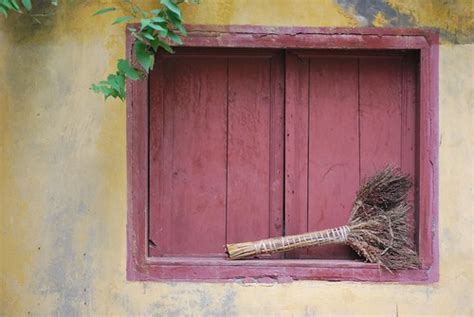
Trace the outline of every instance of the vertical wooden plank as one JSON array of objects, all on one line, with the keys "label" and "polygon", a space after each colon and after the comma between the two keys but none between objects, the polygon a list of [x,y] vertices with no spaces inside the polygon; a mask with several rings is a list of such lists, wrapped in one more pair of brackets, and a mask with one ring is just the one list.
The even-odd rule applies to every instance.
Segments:
[{"label": "vertical wooden plank", "polygon": [[438,238],[437,230],[438,226],[438,151],[439,142],[438,93],[439,70],[438,66],[439,54],[438,36],[434,35],[433,42],[429,47],[420,50],[420,76],[419,80],[420,90],[419,133],[419,186],[420,190],[419,199],[419,226],[418,231],[419,253],[423,268],[427,268],[432,267],[432,279],[439,279],[439,261]]},{"label": "vertical wooden plank", "polygon": [[[307,185],[308,169],[308,82],[309,72],[308,68],[309,64],[308,59],[299,57],[295,52],[288,51],[286,55],[286,66],[285,121],[285,232],[286,235],[301,233],[307,231],[308,189]],[[286,257],[298,257],[307,251],[302,251],[288,252]]]},{"label": "vertical wooden plank", "polygon": [[[309,89],[309,136],[308,231],[322,230],[343,225],[347,223],[354,198],[359,185],[359,138],[358,115],[358,57],[321,57],[311,59]],[[354,258],[354,253],[349,247],[342,245],[335,246],[324,246],[307,250],[311,258]]]},{"label": "vertical wooden plank", "polygon": [[[148,77],[141,81],[135,81],[127,80],[126,85],[127,93],[127,173],[128,193],[127,236],[127,279],[136,279],[140,270],[144,267],[147,254],[147,221],[146,217],[147,213],[148,187],[147,179],[148,175],[148,117],[149,113],[148,96]],[[131,34],[127,31],[126,53],[127,57],[132,63],[136,65],[135,57],[132,53],[133,41]]]},{"label": "vertical wooden plank", "polygon": [[417,123],[417,78],[417,66],[415,56],[411,54],[403,57],[402,72],[402,109],[401,116],[402,120],[401,125],[401,168],[403,172],[411,175],[414,184],[412,188],[409,192],[407,200],[412,207],[412,209],[408,216],[408,221],[410,225],[410,237],[413,242],[416,242],[417,211],[419,207],[417,195],[418,191],[418,176],[416,164],[417,150]]},{"label": "vertical wooden plank", "polygon": [[[150,175],[148,180],[150,189],[149,192],[149,206],[150,204],[148,224],[149,229],[147,247],[151,256],[155,256],[166,251],[169,252],[170,248],[169,244],[161,243],[160,236],[167,235],[166,241],[170,241],[171,238],[168,232],[164,231],[165,226],[169,226],[172,224],[163,216],[165,215],[162,211],[164,201],[160,198],[163,193],[163,186],[166,186],[165,177],[163,173],[163,161],[165,157],[163,144],[165,119],[163,99],[164,93],[164,83],[163,79],[164,71],[155,71],[150,72],[149,76],[150,80],[150,84],[149,100],[150,104],[149,117],[149,127],[150,131],[149,136],[149,171]],[[163,70],[164,63],[162,55],[155,59],[155,69]],[[157,226],[158,222],[163,222],[163,226]],[[160,249],[157,248],[160,240]]]},{"label": "vertical wooden plank", "polygon": [[227,80],[227,64],[225,58],[205,57],[191,57],[176,56],[165,58],[161,71],[163,74],[163,119],[152,117],[152,125],[161,124],[162,138],[157,144],[157,149],[152,149],[153,160],[159,159],[158,171],[151,174],[150,185],[152,191],[157,191],[159,197],[153,197],[153,203],[158,203],[157,212],[151,215],[150,235],[157,246],[152,249],[155,255],[164,255],[220,254],[225,241],[226,128]]},{"label": "vertical wooden plank", "polygon": [[[278,157],[278,150],[276,142],[281,143],[280,127],[274,123],[273,114],[281,113],[282,102],[274,98],[273,91],[276,87],[272,87],[272,77],[276,75],[272,73],[272,62],[270,56],[251,56],[253,57],[229,58],[229,77],[228,87],[229,91],[228,108],[228,145],[227,224],[227,242],[231,243],[266,238],[272,235],[281,234],[281,225],[279,233],[275,232],[275,208],[281,212],[282,208],[278,205],[282,198],[282,194],[279,190],[273,191],[272,186],[281,187],[281,181],[275,173],[280,173],[281,180],[281,167],[276,169],[275,155]],[[271,130],[276,127],[276,131]]]},{"label": "vertical wooden plank", "polygon": [[[269,233],[271,237],[283,235],[284,231],[284,208],[283,204],[284,198],[284,118],[285,101],[284,99],[285,93],[285,67],[284,52],[280,51],[272,56],[271,63],[271,94],[270,137],[270,205],[270,224]],[[283,255],[278,255],[277,258]]]},{"label": "vertical wooden plank", "polygon": [[400,167],[401,139],[401,57],[388,57],[360,58],[359,76],[360,96],[360,160],[361,180],[372,175],[378,170],[389,164]]}]

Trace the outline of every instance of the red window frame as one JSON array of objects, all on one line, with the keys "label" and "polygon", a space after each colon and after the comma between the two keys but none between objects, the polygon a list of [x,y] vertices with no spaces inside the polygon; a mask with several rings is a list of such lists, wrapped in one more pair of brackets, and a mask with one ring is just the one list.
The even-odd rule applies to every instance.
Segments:
[{"label": "red window frame", "polygon": [[[408,50],[417,50],[420,57],[419,78],[419,124],[418,145],[419,201],[418,248],[421,265],[420,269],[391,273],[379,269],[376,265],[348,260],[326,260],[286,259],[229,261],[222,259],[184,258],[157,258],[148,256],[149,168],[149,99],[148,80],[138,81],[127,81],[127,147],[128,199],[127,248],[127,279],[134,281],[168,280],[207,281],[233,281],[240,279],[258,281],[304,279],[416,283],[431,283],[439,280],[438,224],[438,45],[438,34],[435,30],[371,28],[348,29],[344,28],[304,28],[237,26],[206,26],[194,25],[188,27],[188,35],[183,46],[194,47],[225,47],[313,49],[378,49],[399,51]],[[132,58],[133,37],[127,32],[127,56]]]}]

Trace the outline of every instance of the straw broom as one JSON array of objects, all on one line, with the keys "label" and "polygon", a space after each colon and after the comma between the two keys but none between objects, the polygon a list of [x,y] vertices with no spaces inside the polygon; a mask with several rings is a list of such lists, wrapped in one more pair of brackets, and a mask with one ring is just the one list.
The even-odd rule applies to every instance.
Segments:
[{"label": "straw broom", "polygon": [[247,258],[264,254],[268,254],[321,245],[338,243],[348,245],[369,262],[378,264],[390,271],[395,270],[417,268],[419,264],[417,255],[408,238],[408,228],[406,216],[410,208],[405,201],[409,190],[412,184],[408,176],[402,174],[400,170],[392,167],[386,167],[368,180],[357,193],[356,197],[348,224],[340,227],[319,231],[295,235],[266,239],[258,241],[230,244],[226,244],[226,252],[231,260]]}]

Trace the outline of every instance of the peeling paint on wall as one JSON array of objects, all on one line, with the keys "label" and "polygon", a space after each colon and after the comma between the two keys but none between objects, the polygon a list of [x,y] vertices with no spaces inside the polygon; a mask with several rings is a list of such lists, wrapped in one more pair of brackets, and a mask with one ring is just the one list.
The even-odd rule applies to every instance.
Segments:
[{"label": "peeling paint on wall", "polygon": [[440,30],[442,41],[447,43],[462,44],[473,43],[474,39],[474,9],[472,1],[462,1],[458,0],[448,1],[441,1],[441,0],[429,1],[376,0],[335,0],[348,14],[353,16],[358,22],[360,26],[389,27],[425,27],[436,28]]},{"label": "peeling paint on wall", "polygon": [[[360,21],[361,26],[397,26],[395,27],[409,26],[411,17],[409,15],[401,14],[395,10],[389,5],[382,0],[357,0],[353,1],[349,0],[337,0],[337,3],[342,6],[345,10],[354,15],[355,15],[357,20]],[[382,25],[378,25],[381,19],[387,22]]]},{"label": "peeling paint on wall", "polygon": [[[201,0],[201,5],[185,7],[184,14],[188,22],[196,24],[239,24],[317,26],[420,26],[441,27],[444,41],[440,53],[440,131],[443,139],[440,150],[440,243],[441,263],[440,282],[432,285],[365,284],[359,283],[303,282],[262,284],[248,283],[151,283],[127,282],[125,276],[126,238],[126,177],[125,110],[123,102],[104,100],[88,90],[89,86],[114,69],[114,61],[124,55],[124,33],[122,28],[110,26],[111,17],[91,17],[93,12],[113,1],[86,1],[78,5],[66,2],[41,25],[24,25],[25,20],[0,21],[0,305],[0,315],[10,316],[35,315],[40,316],[63,315],[166,315],[170,316],[195,315],[211,316],[234,315],[341,315],[350,313],[380,315],[473,315],[474,253],[471,234],[474,221],[471,190],[474,183],[472,160],[474,156],[473,90],[474,72],[472,33],[472,7],[469,1],[408,1],[216,0]],[[148,5],[155,1],[144,0]]]}]

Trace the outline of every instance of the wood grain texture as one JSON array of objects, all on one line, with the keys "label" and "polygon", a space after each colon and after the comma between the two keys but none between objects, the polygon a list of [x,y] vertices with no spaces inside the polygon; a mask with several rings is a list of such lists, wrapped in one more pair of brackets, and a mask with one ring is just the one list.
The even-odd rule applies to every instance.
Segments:
[{"label": "wood grain texture", "polygon": [[408,222],[410,226],[410,238],[417,247],[419,243],[416,233],[418,227],[419,211],[419,175],[417,157],[418,159],[418,150],[417,138],[419,134],[418,120],[419,116],[417,106],[419,103],[418,96],[417,71],[416,55],[412,54],[407,54],[402,61],[402,74],[401,82],[402,86],[401,113],[401,168],[403,172],[412,176],[413,182],[413,186],[410,190],[407,197],[408,203],[412,206],[412,210],[408,215]]},{"label": "wood grain texture", "polygon": [[[415,144],[417,135],[416,124],[416,88],[414,59],[406,60],[402,55],[368,52],[350,55],[346,52],[329,55],[327,51],[299,51],[287,54],[287,67],[286,178],[286,234],[294,234],[340,226],[347,222],[356,191],[363,180],[388,164],[401,167],[416,179],[415,165],[416,159]],[[327,246],[287,253],[288,258],[355,258],[355,253],[345,246]],[[411,223],[415,223],[415,210],[409,216]],[[414,191],[409,198],[414,199]]]},{"label": "wood grain texture", "polygon": [[[284,122],[285,110],[285,57],[283,51],[278,51],[272,56],[271,63],[271,91],[270,138],[270,182],[270,195],[269,214],[270,218],[269,225],[269,236],[272,237],[284,234],[284,169],[284,132],[285,120]],[[281,255],[274,255],[275,259],[281,257]]]},{"label": "wood grain texture", "polygon": [[[147,79],[140,81],[133,81],[127,80],[126,87],[128,95],[127,102],[127,192],[128,203],[127,224],[127,278],[131,280],[137,279],[146,265],[146,259],[148,256],[148,223],[147,219],[148,207],[148,159],[148,134],[149,130],[148,121],[149,112],[148,105],[148,91]],[[132,36],[127,32],[126,54],[135,66],[137,63],[132,52]]]},{"label": "wood grain texture", "polygon": [[439,53],[439,49],[438,45],[434,45],[420,50],[419,95],[420,100],[419,115],[419,148],[418,146],[419,154],[418,162],[419,174],[419,226],[418,230],[419,252],[423,268],[430,268],[434,277],[439,277],[438,217],[438,188],[439,190],[438,169],[439,116],[438,99],[439,71],[438,67]]},{"label": "wood grain texture", "polygon": [[[285,103],[285,234],[289,235],[307,232],[308,192],[308,117],[309,111],[308,107],[309,61],[307,58],[302,59],[296,54],[289,51],[286,55],[286,73],[285,82],[286,86]],[[306,250],[286,252],[286,257],[290,258],[299,257],[306,253]]]},{"label": "wood grain texture", "polygon": [[[308,201],[308,231],[314,231],[337,227],[346,224],[349,218],[350,212],[359,183],[359,136],[358,113],[358,57],[349,57],[337,58],[322,57],[310,59],[309,70],[310,74],[309,91],[309,140]],[[355,254],[348,246],[325,246],[308,250],[309,256],[315,258],[354,258]]]},{"label": "wood grain texture", "polygon": [[283,65],[281,59],[275,60],[259,56],[251,58],[229,58],[228,79],[228,87],[229,91],[228,104],[229,113],[228,120],[229,130],[228,134],[227,207],[227,243],[260,239],[282,234],[281,218],[282,208],[281,203],[283,199],[282,186],[282,119],[282,95],[279,91],[277,85],[281,80]]},{"label": "wood grain texture", "polygon": [[185,46],[212,47],[244,47],[277,48],[332,48],[355,49],[419,49],[427,46],[431,43],[437,43],[436,31],[413,29],[383,28],[325,28],[303,27],[274,27],[241,25],[215,26],[189,25],[189,36],[184,40]]},{"label": "wood grain texture", "polygon": [[[150,180],[151,191],[155,191],[156,195],[151,196],[152,212],[150,222],[150,236],[156,247],[152,249],[154,254],[164,255],[169,254],[177,254],[184,255],[221,253],[225,235],[226,179],[226,151],[227,85],[225,79],[227,75],[227,62],[225,58],[202,58],[189,57],[176,59],[170,58],[163,60],[161,71],[163,76],[162,87],[162,103],[152,100],[152,108],[154,113],[151,118],[152,133],[151,154],[151,163],[154,168]],[[155,81],[152,79],[150,86],[155,90]]]},{"label": "wood grain texture", "polygon": [[401,164],[401,73],[401,59],[397,57],[379,57],[377,58],[360,58],[359,65],[359,87],[360,95],[359,99],[360,107],[360,161],[361,181],[372,175],[378,170],[389,164],[399,168]]},{"label": "wood grain texture", "polygon": [[268,59],[249,58],[231,59],[229,63],[229,80],[228,155],[227,242],[231,243],[269,237],[269,179],[270,137],[269,133],[270,121],[270,68]]},{"label": "wood grain texture", "polygon": [[238,282],[247,281],[261,283],[269,283],[290,282],[294,280],[306,280],[386,282],[393,282],[414,284],[431,283],[432,273],[427,269],[400,271],[393,273],[382,271],[374,264],[351,260],[330,260],[282,259],[229,261],[225,259],[194,258],[181,258],[152,258],[147,265],[147,272],[139,272],[136,276],[136,280],[149,281],[165,281],[170,279],[183,281],[230,282]]},{"label": "wood grain texture", "polygon": [[251,239],[259,239],[282,234],[282,183],[283,79],[283,62],[280,54],[274,55],[270,52],[260,52],[256,50],[235,51],[211,49],[207,52],[192,50],[179,50],[176,55],[158,58],[157,65],[161,71],[153,73],[150,83],[151,91],[151,133],[150,162],[151,166],[150,189],[150,253],[155,256],[195,256],[200,255],[215,256],[222,254],[224,243]]}]

